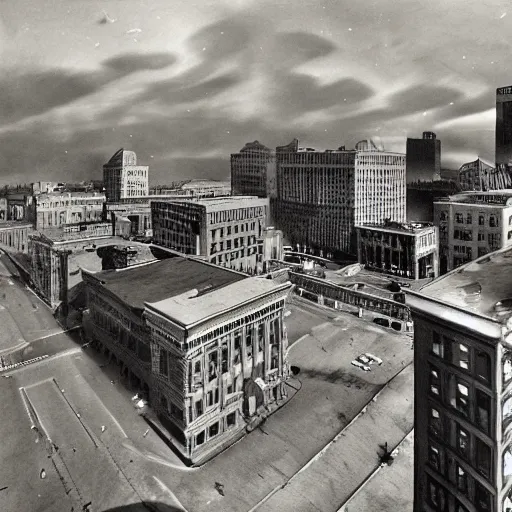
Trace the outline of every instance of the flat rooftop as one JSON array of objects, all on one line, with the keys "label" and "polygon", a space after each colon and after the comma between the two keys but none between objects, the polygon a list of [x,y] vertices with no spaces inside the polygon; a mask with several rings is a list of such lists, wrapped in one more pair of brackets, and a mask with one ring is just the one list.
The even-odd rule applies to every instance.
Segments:
[{"label": "flat rooftop", "polygon": [[412,234],[410,235],[418,234],[424,231],[427,231],[435,229],[433,223],[423,222],[419,222],[412,221],[404,223],[395,222],[388,224],[363,224],[355,226],[356,228],[361,229],[367,229],[377,231],[390,232],[404,234]]},{"label": "flat rooftop", "polygon": [[19,220],[21,221],[16,221],[10,220],[12,221],[4,221],[0,222],[0,230],[3,229],[23,228],[27,227],[31,228],[32,226],[31,222]]},{"label": "flat rooftop", "polygon": [[248,302],[274,290],[285,288],[289,284],[277,284],[272,280],[256,277],[249,277],[241,281],[227,283],[229,288],[207,290],[202,294],[196,289],[188,289],[185,293],[174,295],[159,302],[147,303],[149,308],[186,326],[194,324],[204,319],[230,309],[243,303]]},{"label": "flat rooftop", "polygon": [[[262,198],[255,196],[221,196],[209,198],[195,198],[192,196],[184,202],[206,206],[207,209],[219,207],[224,207],[227,209],[233,209],[241,207],[242,204],[247,203],[252,203],[258,205],[268,204],[268,198]],[[173,199],[165,202],[172,203]],[[184,201],[179,201],[180,205]]]},{"label": "flat rooftop", "polygon": [[176,257],[155,262],[139,267],[117,270],[102,271],[92,274],[94,278],[98,279],[105,287],[131,307],[137,309],[144,309],[146,302],[154,303],[183,294],[191,290],[217,289],[242,280],[247,280],[248,276],[216,266],[198,261],[180,257]]},{"label": "flat rooftop", "polygon": [[512,246],[509,246],[470,262],[458,268],[422,287],[420,291],[423,295],[434,298],[454,306],[500,322],[503,315],[509,316],[512,311]]},{"label": "flat rooftop", "polygon": [[504,206],[512,206],[512,189],[501,189],[503,190],[487,191],[477,191],[463,192],[451,195],[447,197],[436,199],[435,203],[451,203],[474,204],[482,205],[483,204],[499,205]]}]

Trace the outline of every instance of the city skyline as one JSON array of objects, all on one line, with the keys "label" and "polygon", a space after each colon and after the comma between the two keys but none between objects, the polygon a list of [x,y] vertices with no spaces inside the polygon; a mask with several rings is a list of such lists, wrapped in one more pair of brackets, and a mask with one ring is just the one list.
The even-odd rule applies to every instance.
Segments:
[{"label": "city skyline", "polygon": [[228,179],[230,154],[256,139],[271,148],[297,137],[304,145],[321,149],[355,145],[358,140],[379,135],[387,150],[405,152],[406,137],[421,137],[422,131],[435,131],[443,146],[443,166],[455,168],[480,156],[494,162],[495,89],[512,83],[502,62],[510,47],[507,36],[512,18],[505,2],[430,2],[427,6],[405,1],[373,3],[370,9],[343,2],[303,2],[299,5],[247,1],[186,3],[120,1],[88,2],[81,0],[65,2],[10,0],[0,7],[0,51],[2,56],[0,150],[2,169],[0,184],[30,182],[32,177],[51,180],[100,178],[102,166],[120,146],[137,152],[142,165],[149,165],[153,184],[188,178]]}]

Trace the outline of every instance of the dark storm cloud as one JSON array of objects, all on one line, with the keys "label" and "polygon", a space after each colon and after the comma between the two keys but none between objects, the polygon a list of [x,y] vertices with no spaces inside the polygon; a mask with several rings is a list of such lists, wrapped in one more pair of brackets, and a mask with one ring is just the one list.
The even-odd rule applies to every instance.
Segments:
[{"label": "dark storm cloud", "polygon": [[23,72],[5,72],[0,79],[0,123],[7,124],[15,122],[31,116],[38,115],[57,107],[65,105],[98,91],[105,86],[114,81],[141,70],[153,70],[165,68],[173,64],[175,60],[173,55],[159,53],[142,55],[133,54],[121,55],[104,62],[102,68],[98,71],[90,73],[80,72],[69,72],[63,69],[31,70]]},{"label": "dark storm cloud", "polygon": [[114,70],[123,75],[127,75],[134,72],[148,70],[156,70],[163,69],[170,66],[176,62],[176,58],[174,55],[167,53],[162,53],[142,54],[132,53],[118,56],[107,60],[103,62],[103,66]]},{"label": "dark storm cloud", "polygon": [[274,99],[276,103],[276,107],[281,114],[299,115],[306,112],[324,109],[341,104],[345,100],[353,104],[369,98],[375,93],[369,86],[357,80],[350,78],[340,80],[328,85],[323,86],[319,84],[318,80],[308,75],[296,73],[282,73],[275,78],[275,92]]}]

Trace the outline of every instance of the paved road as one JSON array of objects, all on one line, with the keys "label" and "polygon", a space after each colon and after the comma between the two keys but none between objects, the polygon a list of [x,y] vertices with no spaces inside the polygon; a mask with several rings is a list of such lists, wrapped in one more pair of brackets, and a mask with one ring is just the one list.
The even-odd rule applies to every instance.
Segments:
[{"label": "paved road", "polygon": [[349,499],[351,494],[375,469],[379,464],[379,446],[387,442],[390,448],[397,446],[411,430],[413,425],[413,366],[411,363],[385,387],[368,406],[365,411],[350,424],[317,456],[305,468],[290,479],[285,487],[280,489],[260,506],[254,509],[260,512],[272,512],[278,510],[282,512],[336,512],[343,503]]}]

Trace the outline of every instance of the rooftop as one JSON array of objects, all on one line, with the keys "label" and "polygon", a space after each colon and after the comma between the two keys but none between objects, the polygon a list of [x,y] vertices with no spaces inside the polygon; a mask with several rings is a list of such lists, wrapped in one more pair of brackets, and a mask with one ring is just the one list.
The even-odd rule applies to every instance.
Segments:
[{"label": "rooftop", "polygon": [[463,192],[443,198],[439,198],[434,202],[451,203],[478,204],[485,203],[500,204],[504,206],[512,206],[512,189],[501,189],[503,190],[479,191],[475,191]]},{"label": "rooftop", "polygon": [[421,289],[421,294],[434,298],[451,305],[494,320],[500,323],[504,316],[509,316],[512,312],[512,246],[509,246],[470,262],[431,282]]},{"label": "rooftop", "polygon": [[[202,198],[193,198],[177,201],[181,204],[184,202],[202,206],[204,206],[208,209],[214,209],[220,207],[225,207],[226,209],[235,208],[239,208],[243,204],[249,202],[258,205],[268,204],[268,198],[260,198],[256,196],[218,196],[220,197]],[[164,202],[171,204],[175,201],[173,200],[166,201]],[[154,200],[154,195],[152,199]]]},{"label": "rooftop", "polygon": [[406,223],[394,222],[385,223],[377,224],[362,224],[355,227],[357,228],[366,229],[370,229],[382,231],[401,233],[407,232],[412,233],[419,233],[425,230],[429,230],[434,228],[433,223],[423,222],[419,222],[411,221]]},{"label": "rooftop", "polygon": [[269,292],[289,285],[277,284],[271,280],[257,277],[251,277],[240,281],[228,283],[229,288],[220,290],[217,286],[212,290],[201,294],[197,289],[190,289],[180,294],[174,294],[170,297],[160,301],[146,304],[149,308],[176,321],[185,326],[192,325],[202,320],[230,309],[238,305],[255,299]]},{"label": "rooftop", "polygon": [[21,221],[4,221],[0,222],[0,230],[3,229],[21,228],[32,227],[31,223],[27,221],[19,220]]},{"label": "rooftop", "polygon": [[[198,261],[180,257],[175,257],[138,267],[125,269],[118,271],[104,271],[93,274],[105,287],[131,307],[143,310],[146,302],[155,303],[171,297],[183,294],[192,289],[201,290],[207,288],[216,289],[248,278],[245,275],[216,266]],[[191,308],[192,304],[187,307]]]}]

